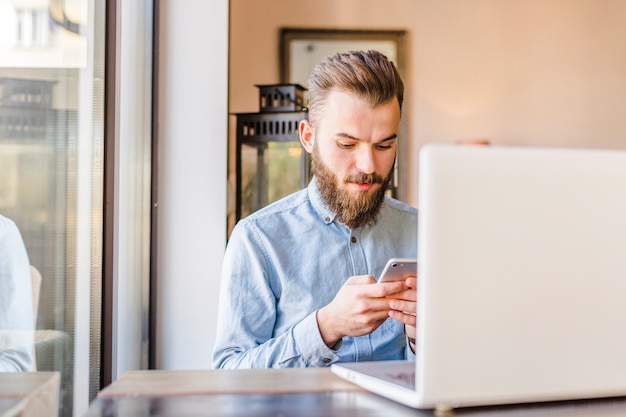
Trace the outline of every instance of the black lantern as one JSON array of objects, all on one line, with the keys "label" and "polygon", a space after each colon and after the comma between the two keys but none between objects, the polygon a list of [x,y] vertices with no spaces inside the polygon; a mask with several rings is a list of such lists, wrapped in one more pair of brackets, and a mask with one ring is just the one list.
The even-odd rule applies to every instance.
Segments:
[{"label": "black lantern", "polygon": [[304,98],[305,88],[298,84],[276,84],[272,85],[256,85],[259,89],[259,103],[260,111],[256,113],[236,113],[236,221],[272,202],[306,186],[309,180],[309,158],[307,153],[301,146],[299,139],[299,123],[306,118],[307,113]]}]

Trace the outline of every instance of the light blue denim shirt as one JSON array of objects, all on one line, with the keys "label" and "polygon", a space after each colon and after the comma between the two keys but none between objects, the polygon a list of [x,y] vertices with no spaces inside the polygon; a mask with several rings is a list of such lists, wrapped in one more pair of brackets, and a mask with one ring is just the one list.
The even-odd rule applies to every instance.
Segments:
[{"label": "light blue denim shirt", "polygon": [[323,342],[316,321],[316,311],[329,303],[350,276],[369,274],[377,278],[390,257],[417,257],[417,209],[387,197],[375,222],[353,231],[335,220],[334,215],[323,202],[314,179],[307,188],[286,197],[241,220],[234,228],[226,250],[222,274],[217,337],[213,358],[213,367],[221,368],[324,367],[336,362],[348,362],[382,360],[415,359],[406,342],[403,324],[389,318],[380,327],[370,334],[358,337],[345,337],[331,349]]}]

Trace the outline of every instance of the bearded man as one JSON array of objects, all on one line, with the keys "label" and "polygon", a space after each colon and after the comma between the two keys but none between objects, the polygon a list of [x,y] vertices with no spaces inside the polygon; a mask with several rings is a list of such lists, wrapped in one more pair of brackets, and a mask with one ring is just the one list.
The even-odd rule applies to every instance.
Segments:
[{"label": "bearded man", "polygon": [[416,297],[417,277],[408,277],[403,281],[379,283],[375,279],[391,257],[412,258],[417,257],[417,209],[384,195],[394,169],[404,87],[395,65],[378,51],[355,51],[326,58],[314,68],[309,81],[309,117],[299,127],[301,145],[311,154],[313,178],[307,187],[272,204],[241,220],[234,229],[227,247],[223,265],[216,345],[213,354],[213,365],[217,368],[325,367],[337,362],[414,359]]}]

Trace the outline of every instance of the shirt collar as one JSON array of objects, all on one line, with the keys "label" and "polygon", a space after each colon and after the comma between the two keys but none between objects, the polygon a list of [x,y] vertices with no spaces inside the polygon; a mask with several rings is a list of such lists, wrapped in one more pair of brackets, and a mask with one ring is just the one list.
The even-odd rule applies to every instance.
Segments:
[{"label": "shirt collar", "polygon": [[308,195],[314,210],[320,218],[324,223],[329,224],[333,222],[336,216],[336,214],[327,206],[322,197],[316,181],[316,177],[313,177],[310,182],[307,188]]}]

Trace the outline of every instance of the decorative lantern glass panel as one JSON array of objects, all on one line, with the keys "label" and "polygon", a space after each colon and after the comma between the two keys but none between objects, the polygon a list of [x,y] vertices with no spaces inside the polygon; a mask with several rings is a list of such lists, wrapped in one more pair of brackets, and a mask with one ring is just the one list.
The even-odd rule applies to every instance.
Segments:
[{"label": "decorative lantern glass panel", "polygon": [[303,95],[305,89],[298,84],[260,85],[260,113],[237,113],[236,147],[236,174],[237,178],[236,201],[236,221],[241,218],[293,192],[305,187],[309,180],[309,162],[308,155],[301,147],[298,130],[299,123],[306,118]]}]

